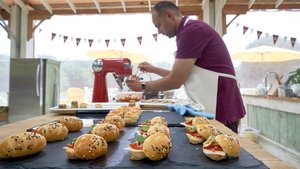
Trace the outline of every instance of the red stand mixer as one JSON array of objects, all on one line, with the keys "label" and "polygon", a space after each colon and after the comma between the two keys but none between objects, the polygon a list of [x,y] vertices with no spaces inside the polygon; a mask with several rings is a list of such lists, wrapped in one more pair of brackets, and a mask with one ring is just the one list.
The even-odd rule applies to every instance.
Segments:
[{"label": "red stand mixer", "polygon": [[127,58],[105,58],[101,59],[97,59],[93,62],[92,67],[95,75],[94,84],[93,95],[92,102],[108,102],[108,94],[107,90],[106,77],[107,73],[113,73],[113,75],[117,82],[120,88],[122,88],[122,84],[124,80],[125,77],[131,75],[132,73],[132,66],[131,61]]}]

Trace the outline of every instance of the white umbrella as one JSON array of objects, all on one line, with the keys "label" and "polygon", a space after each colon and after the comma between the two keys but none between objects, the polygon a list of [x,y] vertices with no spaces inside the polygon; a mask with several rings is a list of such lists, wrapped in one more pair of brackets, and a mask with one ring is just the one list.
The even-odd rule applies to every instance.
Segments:
[{"label": "white umbrella", "polygon": [[300,52],[298,51],[281,48],[274,47],[268,46],[261,46],[253,48],[237,53],[233,54],[232,55],[231,57],[233,61],[234,60],[244,62],[280,62],[292,60],[299,60],[300,58]]}]

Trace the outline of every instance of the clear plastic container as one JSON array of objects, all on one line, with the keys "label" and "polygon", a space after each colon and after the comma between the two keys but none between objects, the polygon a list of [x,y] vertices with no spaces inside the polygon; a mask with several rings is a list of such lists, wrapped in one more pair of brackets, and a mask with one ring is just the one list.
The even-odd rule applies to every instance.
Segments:
[{"label": "clear plastic container", "polygon": [[143,92],[118,92],[116,96],[116,100],[119,102],[129,102],[131,100],[140,101],[143,97]]}]

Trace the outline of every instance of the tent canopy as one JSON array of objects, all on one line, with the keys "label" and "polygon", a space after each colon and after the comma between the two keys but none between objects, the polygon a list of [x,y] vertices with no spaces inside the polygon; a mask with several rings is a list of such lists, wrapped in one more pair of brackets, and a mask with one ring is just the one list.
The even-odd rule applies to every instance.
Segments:
[{"label": "tent canopy", "polygon": [[261,46],[253,48],[237,53],[236,53],[231,56],[232,60],[234,60],[244,62],[280,62],[292,60],[300,60],[300,52],[298,51],[281,48],[274,47],[268,46]]}]

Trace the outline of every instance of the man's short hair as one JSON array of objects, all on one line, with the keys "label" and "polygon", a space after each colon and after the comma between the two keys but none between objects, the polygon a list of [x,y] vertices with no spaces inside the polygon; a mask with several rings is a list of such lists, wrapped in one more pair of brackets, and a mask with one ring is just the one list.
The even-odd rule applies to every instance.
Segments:
[{"label": "man's short hair", "polygon": [[154,7],[154,11],[155,9],[160,15],[163,14],[165,13],[163,12],[167,9],[170,9],[174,11],[179,14],[179,10],[178,8],[173,2],[169,1],[162,1],[158,2]]}]

